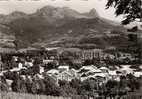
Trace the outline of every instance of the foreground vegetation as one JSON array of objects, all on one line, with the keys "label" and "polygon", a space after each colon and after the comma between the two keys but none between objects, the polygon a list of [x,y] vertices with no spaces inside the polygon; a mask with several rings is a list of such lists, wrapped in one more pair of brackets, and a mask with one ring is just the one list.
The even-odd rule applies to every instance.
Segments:
[{"label": "foreground vegetation", "polygon": [[52,96],[38,95],[27,94],[21,93],[7,92],[1,92],[0,97],[0,99],[71,99],[67,97],[58,97]]},{"label": "foreground vegetation", "polygon": [[[87,98],[78,96],[69,97],[53,96],[40,95],[37,95],[33,94],[35,95],[31,94],[20,93],[10,92],[0,92],[0,99],[89,99],[86,97]],[[128,95],[126,95],[120,98],[118,97],[115,99],[142,99],[142,97],[141,93],[131,93]],[[99,97],[101,98],[97,97],[99,98],[95,97],[97,98],[94,97],[93,99],[108,99],[104,97]]]},{"label": "foreground vegetation", "polygon": [[[55,82],[51,80],[50,77],[45,78],[42,84],[42,80],[35,81],[37,82],[33,84],[33,88],[31,87],[31,92],[29,92],[24,83],[24,82],[15,85],[14,90],[12,89],[15,93],[9,92],[8,93],[4,92],[0,92],[0,99],[68,99],[67,97],[72,97],[70,98],[69,99],[88,99],[88,97],[91,97],[97,99],[117,98],[118,99],[129,99],[132,97],[135,97],[131,99],[141,99],[142,95],[141,96],[142,90],[142,82],[141,78],[137,79],[133,76],[130,74],[125,77],[126,76],[122,76],[120,79],[120,81],[110,80],[107,83],[100,86],[97,84],[95,80],[91,79],[84,80],[83,82],[77,79],[72,80],[71,82],[63,81],[59,81],[59,86],[58,86],[52,82]],[[5,86],[3,86],[0,84],[1,91],[7,91],[5,90]],[[29,89],[30,87],[30,86],[28,87]],[[46,87],[41,87],[44,86]],[[139,98],[134,98],[137,97]],[[29,94],[26,94],[27,93]],[[37,95],[38,94],[40,95]],[[130,96],[131,94],[131,97]]]}]

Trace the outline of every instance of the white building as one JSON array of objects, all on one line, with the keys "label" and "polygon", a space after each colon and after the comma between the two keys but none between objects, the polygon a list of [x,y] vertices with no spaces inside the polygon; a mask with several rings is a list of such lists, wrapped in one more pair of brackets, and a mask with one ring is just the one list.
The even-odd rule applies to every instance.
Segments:
[{"label": "white building", "polygon": [[67,71],[69,71],[69,66],[59,66],[58,69],[60,72]]}]

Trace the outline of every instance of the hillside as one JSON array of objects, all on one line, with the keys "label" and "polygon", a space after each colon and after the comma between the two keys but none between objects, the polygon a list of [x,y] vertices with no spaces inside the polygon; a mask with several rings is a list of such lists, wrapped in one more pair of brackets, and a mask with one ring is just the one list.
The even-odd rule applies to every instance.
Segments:
[{"label": "hillside", "polygon": [[12,42],[15,40],[15,36],[11,34],[11,30],[7,27],[4,25],[0,25],[0,47],[11,47],[9,48],[14,47],[15,47],[14,43]]},{"label": "hillside", "polygon": [[[14,12],[8,15],[0,15],[0,22],[1,24],[5,24],[9,28],[9,32],[10,34],[15,36],[16,40],[19,44],[19,47],[34,46],[63,46],[70,45],[72,48],[72,45],[77,45],[82,46],[86,45],[88,46],[92,46],[97,47],[95,46],[102,47],[110,46],[112,45],[108,43],[110,42],[105,42],[105,40],[101,39],[103,37],[107,35],[105,34],[111,34],[113,30],[114,31],[118,31],[121,30],[119,33],[127,31],[122,27],[113,23],[113,22],[106,19],[101,18],[94,8],[93,9],[86,13],[80,13],[76,11],[66,7],[61,7],[63,8],[50,6],[45,6],[34,13],[32,14],[26,14],[22,12]],[[85,39],[90,39],[91,36],[91,42],[84,43],[80,42]],[[98,36],[101,43],[101,45],[97,42]]]}]

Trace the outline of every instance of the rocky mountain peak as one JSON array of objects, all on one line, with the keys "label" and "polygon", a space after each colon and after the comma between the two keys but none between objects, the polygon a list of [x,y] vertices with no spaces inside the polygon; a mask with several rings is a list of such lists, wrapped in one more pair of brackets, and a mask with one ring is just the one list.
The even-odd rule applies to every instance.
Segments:
[{"label": "rocky mountain peak", "polygon": [[53,18],[59,19],[57,18],[61,19],[66,18],[93,18],[98,17],[97,11],[94,9],[93,9],[89,12],[85,14],[84,13],[80,13],[75,10],[72,9],[68,7],[58,7],[50,6],[46,6],[38,10],[36,14],[42,16],[50,18],[48,17]]},{"label": "rocky mountain peak", "polygon": [[99,17],[99,15],[95,8],[93,8],[93,10],[92,8],[88,14],[88,16],[96,18],[97,17]]}]

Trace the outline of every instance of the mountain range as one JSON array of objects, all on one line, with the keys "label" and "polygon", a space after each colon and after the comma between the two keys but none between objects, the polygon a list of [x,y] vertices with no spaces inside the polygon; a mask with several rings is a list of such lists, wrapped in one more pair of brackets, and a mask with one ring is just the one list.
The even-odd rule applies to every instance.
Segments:
[{"label": "mountain range", "polygon": [[[0,32],[3,33],[8,36],[13,35],[17,44],[21,49],[21,47],[34,46],[70,46],[89,46],[100,47],[100,45],[104,47],[109,46],[115,46],[110,44],[110,42],[106,42],[104,38],[105,37],[115,31],[115,33],[121,34],[121,33],[126,31],[126,29],[118,24],[118,23],[105,19],[99,16],[99,15],[95,9],[90,10],[90,11],[85,13],[81,13],[67,7],[60,7],[46,6],[42,8],[37,10],[36,12],[31,14],[27,14],[23,12],[19,12],[17,11],[13,12],[8,15],[0,15]],[[3,30],[3,26],[8,27],[4,29]]]}]

